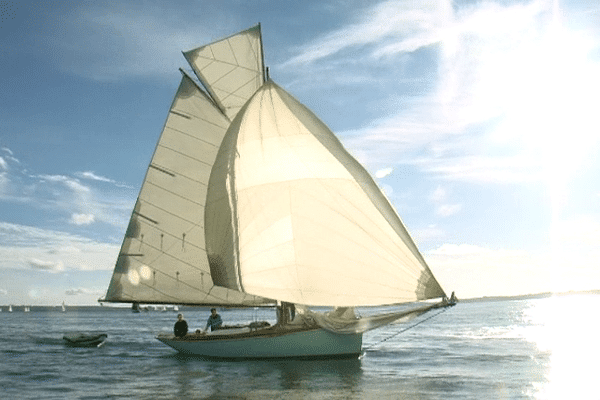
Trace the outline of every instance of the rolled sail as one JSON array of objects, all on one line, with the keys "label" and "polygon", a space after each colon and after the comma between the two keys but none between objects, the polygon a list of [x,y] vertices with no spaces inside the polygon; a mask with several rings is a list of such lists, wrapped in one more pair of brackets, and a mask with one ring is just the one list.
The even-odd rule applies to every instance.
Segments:
[{"label": "rolled sail", "polygon": [[216,285],[258,296],[307,305],[340,306],[364,306],[401,303],[445,296],[443,292],[394,209],[365,169],[348,153],[330,130],[309,110],[272,81],[267,81],[239,112],[227,131],[211,172],[205,212],[206,244],[212,276]]}]

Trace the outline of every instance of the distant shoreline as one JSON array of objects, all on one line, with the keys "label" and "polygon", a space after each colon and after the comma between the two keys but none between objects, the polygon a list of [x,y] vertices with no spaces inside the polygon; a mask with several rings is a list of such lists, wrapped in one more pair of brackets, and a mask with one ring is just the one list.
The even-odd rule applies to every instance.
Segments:
[{"label": "distant shoreline", "polygon": [[502,301],[516,300],[529,299],[537,299],[546,298],[554,296],[581,295],[589,294],[594,295],[600,295],[600,290],[583,290],[581,291],[553,292],[545,292],[534,294],[523,295],[505,296],[486,296],[477,298],[463,299],[465,300],[459,298],[459,302],[465,302],[463,303],[474,302]]}]

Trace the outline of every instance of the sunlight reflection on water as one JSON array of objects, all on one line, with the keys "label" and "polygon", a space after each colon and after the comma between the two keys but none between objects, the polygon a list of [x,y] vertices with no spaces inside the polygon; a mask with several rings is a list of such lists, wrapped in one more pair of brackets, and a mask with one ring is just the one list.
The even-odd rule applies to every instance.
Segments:
[{"label": "sunlight reflection on water", "polygon": [[523,319],[528,327],[524,333],[526,340],[535,343],[539,350],[549,354],[550,365],[546,375],[546,383],[540,385],[536,398],[541,399],[600,399],[597,386],[598,377],[597,373],[600,354],[600,347],[597,336],[598,320],[598,311],[600,304],[600,296],[595,295],[570,295],[532,301],[531,307],[523,311]]}]

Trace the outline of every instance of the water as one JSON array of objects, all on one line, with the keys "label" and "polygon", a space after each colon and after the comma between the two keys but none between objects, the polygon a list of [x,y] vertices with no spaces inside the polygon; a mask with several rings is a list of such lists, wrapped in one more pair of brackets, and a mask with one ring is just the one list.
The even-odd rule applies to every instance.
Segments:
[{"label": "water", "polygon": [[[389,338],[407,326],[392,325],[364,334],[364,356],[354,360],[288,361],[210,361],[180,355],[153,338],[157,332],[170,332],[176,319],[176,313],[154,311],[136,314],[126,309],[97,308],[69,309],[64,313],[58,308],[32,308],[28,314],[17,308],[10,314],[4,306],[0,319],[0,397],[22,399],[375,399],[599,399],[596,363],[600,356],[600,345],[597,339],[598,315],[600,295],[570,295],[540,299],[463,303],[399,335]],[[65,346],[62,339],[64,332],[77,331],[102,331],[108,333],[108,340],[100,348],[74,348]],[[267,310],[225,311],[220,312],[227,322],[272,318]],[[191,329],[202,327],[209,311],[194,309],[183,311]]]}]

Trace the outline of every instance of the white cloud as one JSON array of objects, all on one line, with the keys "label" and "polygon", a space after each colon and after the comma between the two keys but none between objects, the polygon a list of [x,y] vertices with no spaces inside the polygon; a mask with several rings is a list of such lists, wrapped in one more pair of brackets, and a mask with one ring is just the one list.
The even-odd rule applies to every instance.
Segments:
[{"label": "white cloud", "polygon": [[3,157],[0,157],[0,168],[4,169],[2,170],[6,170],[8,169],[8,165],[6,161],[5,161]]},{"label": "white cloud", "polygon": [[[88,171],[75,173],[76,177],[62,174],[42,174],[10,168],[4,171],[0,168],[0,201],[24,204],[43,210],[47,218],[61,221],[66,227],[68,223],[76,225],[87,225],[93,222],[101,222],[123,229],[135,200],[135,194],[130,187],[126,185]],[[105,182],[115,185],[110,187],[96,183]],[[15,160],[7,158],[9,166]],[[88,181],[84,185],[77,177]]]},{"label": "white cloud", "polygon": [[111,183],[115,183],[115,181],[111,179],[101,176],[97,175],[92,171],[86,171],[82,172],[78,172],[74,175],[81,177],[79,178],[87,179],[104,182]]},{"label": "white cloud", "polygon": [[90,188],[80,183],[79,180],[67,176],[61,175],[39,175],[37,176],[43,184],[45,182],[61,183],[63,184],[74,192],[82,194],[86,194],[90,192]]},{"label": "white cloud", "polygon": [[8,293],[6,289],[0,289],[0,295],[7,295]]},{"label": "white cloud", "polygon": [[35,259],[29,259],[27,262],[31,268],[37,270],[41,270],[51,272],[61,272],[65,270],[64,265],[61,261],[47,261]]},{"label": "white cloud", "polygon": [[105,291],[83,288],[72,288],[74,289],[69,289],[65,291],[65,294],[69,296],[87,296],[91,295],[100,296],[105,293],[103,292]]},{"label": "white cloud", "polygon": [[[346,145],[367,164],[400,163],[415,165],[428,174],[444,179],[482,184],[519,184],[549,180],[550,175],[560,178],[571,173],[598,148],[600,125],[593,110],[599,108],[600,80],[597,75],[598,63],[589,58],[597,46],[597,36],[586,31],[575,32],[557,23],[551,1],[534,0],[525,4],[500,5],[491,2],[459,7],[455,10],[445,1],[434,6],[384,2],[363,13],[360,23],[333,32],[317,40],[288,63],[315,62],[330,57],[345,48],[362,44],[361,52],[388,57],[407,53],[434,43],[439,44],[437,77],[431,81],[431,91],[413,99],[404,99],[399,112],[370,122],[359,128],[340,132]],[[386,23],[379,17],[396,7],[408,7],[412,11],[401,17],[391,17]],[[565,131],[573,136],[568,140],[563,140]],[[339,57],[355,57],[356,51]],[[382,104],[394,100],[383,97]],[[396,18],[405,18],[402,24]]]},{"label": "white cloud", "polygon": [[436,210],[436,214],[443,217],[446,217],[457,214],[462,208],[463,207],[459,204],[443,204],[445,205],[440,205]]},{"label": "white cloud", "polygon": [[332,56],[349,47],[372,45],[371,55],[377,59],[393,53],[411,51],[441,41],[440,32],[444,30],[452,16],[452,5],[450,1],[427,2],[413,2],[385,1],[357,13],[359,22],[332,32],[316,40],[302,49],[300,53],[282,65],[287,68],[296,65],[314,62]]},{"label": "white cloud", "polygon": [[[596,241],[594,244],[578,244],[576,253],[571,246],[566,249],[550,244],[536,253],[519,249],[495,249],[483,246],[468,244],[445,244],[425,254],[425,258],[443,287],[450,291],[455,290],[459,297],[468,298],[475,297],[521,295],[551,291],[584,290],[597,289],[600,281],[600,272],[596,261],[600,255]],[[600,230],[596,230],[600,225],[594,225],[593,231],[597,235]]]},{"label": "white cloud", "polygon": [[32,269],[58,272],[72,270],[92,271],[97,270],[112,270],[119,251],[119,246],[115,244],[98,242],[90,239],[62,232],[41,229],[28,226],[0,222],[0,269]]},{"label": "white cloud", "polygon": [[393,172],[393,168],[389,167],[391,168],[387,168],[381,169],[375,172],[375,174],[376,178],[380,179],[385,177],[389,175]]},{"label": "white cloud", "polygon": [[459,204],[447,204],[448,193],[442,186],[438,186],[433,192],[430,196],[430,201],[435,204],[436,208],[435,212],[437,216],[446,217],[457,214],[463,207]]},{"label": "white cloud", "polygon": [[435,203],[437,203],[441,202],[445,200],[447,196],[447,193],[445,189],[440,186],[438,186],[430,196],[430,200]]},{"label": "white cloud", "polygon": [[432,240],[444,238],[446,235],[445,231],[434,224],[433,224],[426,227],[427,228],[418,229],[414,231],[414,237],[417,243],[422,243],[427,242]]},{"label": "white cloud", "polygon": [[92,214],[72,214],[71,219],[71,223],[75,224],[76,225],[88,225],[94,222],[96,217]]}]

